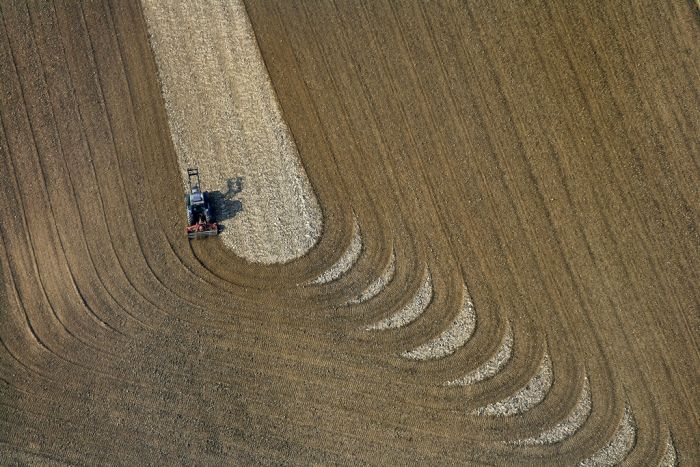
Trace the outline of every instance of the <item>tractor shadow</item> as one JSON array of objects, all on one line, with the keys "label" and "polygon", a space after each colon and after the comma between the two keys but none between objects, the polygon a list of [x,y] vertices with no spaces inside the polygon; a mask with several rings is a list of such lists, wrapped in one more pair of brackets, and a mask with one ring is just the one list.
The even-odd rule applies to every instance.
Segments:
[{"label": "tractor shadow", "polygon": [[217,222],[219,222],[230,219],[236,216],[239,212],[243,211],[243,204],[241,200],[233,198],[243,190],[244,178],[239,176],[235,179],[227,179],[227,191],[223,192],[219,190],[207,192],[210,200],[211,204],[214,209],[214,215]]}]

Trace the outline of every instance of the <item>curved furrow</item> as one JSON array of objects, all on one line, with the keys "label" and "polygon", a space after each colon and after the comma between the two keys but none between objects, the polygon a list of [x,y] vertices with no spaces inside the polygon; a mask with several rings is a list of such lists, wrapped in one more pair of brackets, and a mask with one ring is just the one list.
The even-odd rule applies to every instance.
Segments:
[{"label": "curved furrow", "polygon": [[[53,277],[48,279],[41,274],[29,275],[16,272],[10,259],[8,271],[10,280],[6,286],[12,289],[18,303],[23,309],[22,313],[26,321],[26,325],[38,342],[43,342],[38,333],[43,334],[46,339],[45,345],[48,350],[48,338],[52,339],[52,344],[62,349],[74,349],[75,345],[89,349],[91,353],[102,354],[111,354],[100,347],[100,339],[94,336],[101,332],[107,332],[102,328],[85,328],[84,323],[71,313],[66,313],[72,310],[81,309],[81,305],[73,294],[67,295],[65,291],[56,292],[57,283],[77,293],[74,281],[69,285],[61,282],[71,276],[63,274],[60,281]],[[6,243],[5,252],[7,258],[11,258],[11,254],[21,254],[26,264],[30,264],[35,271],[52,271],[52,267],[42,267],[47,259],[56,260],[47,250],[41,251],[34,246],[35,239],[31,235],[32,218],[23,210],[18,223],[17,216],[13,216],[13,223],[6,228],[10,231],[5,231],[6,223],[3,227],[3,238]],[[13,235],[18,233],[21,240],[16,240]],[[12,163],[9,172],[14,175]],[[22,206],[22,198],[16,203]],[[51,287],[46,288],[47,280]],[[91,312],[86,309],[86,314]]]},{"label": "curved furrow", "polygon": [[401,310],[390,316],[366,327],[365,330],[372,331],[394,329],[405,326],[416,320],[427,308],[433,297],[433,290],[432,277],[427,266],[424,271],[424,277],[421,286],[416,292],[411,301],[404,306]]},{"label": "curved furrow", "polygon": [[[109,225],[110,234],[114,228],[113,244],[118,247],[117,256],[127,275],[132,275],[136,280],[130,281],[135,290],[158,309],[168,307],[196,306],[196,300],[175,296],[152,268],[153,255],[149,251],[157,252],[158,248],[152,249],[155,245],[148,243],[152,236],[151,229],[144,234],[136,225],[149,225],[150,218],[144,209],[136,208],[143,205],[141,188],[137,183],[135,188],[129,189],[129,184],[142,179],[142,173],[136,169],[136,164],[125,164],[121,154],[131,150],[144,157],[144,148],[137,144],[142,135],[133,117],[135,108],[140,104],[132,101],[129,81],[123,60],[119,53],[118,37],[112,22],[111,7],[103,2],[92,8],[78,7],[78,20],[82,19],[84,37],[93,53],[88,56],[87,65],[95,70],[95,86],[86,88],[87,93],[96,99],[98,106],[90,99],[79,100],[78,107],[83,107],[89,115],[94,114],[100,130],[88,137],[95,160],[105,159],[102,168],[96,172],[102,174],[101,184],[109,188],[114,197],[104,197],[105,205],[112,212],[123,212],[126,205],[128,215],[123,217],[113,214],[107,218],[126,220]],[[115,118],[109,110],[103,114],[105,108],[110,109],[124,108],[123,114]],[[69,14],[66,19],[74,20],[74,16]],[[155,296],[149,301],[148,296]]]},{"label": "curved furrow", "polygon": [[[225,303],[221,296],[221,293],[217,294],[206,294],[202,296],[197,297],[203,302],[210,297],[216,297],[217,299],[213,309],[220,306],[225,305]],[[187,300],[185,294],[181,297],[190,305],[195,305],[192,300]],[[168,275],[166,270],[166,275],[160,277],[170,278],[170,275]],[[174,298],[178,298],[180,294],[176,293]],[[193,291],[195,292],[200,288],[199,286]],[[153,245],[151,246],[157,248],[159,245]],[[217,288],[217,292],[221,290],[220,288]],[[208,308],[203,308],[203,310],[208,310]],[[148,236],[148,232],[144,235]],[[148,264],[149,268],[152,264]],[[158,257],[156,254],[156,260]],[[183,317],[186,319],[188,317]],[[145,253],[148,254],[148,252]],[[177,307],[177,301],[176,304]]]},{"label": "curved furrow", "polygon": [[[17,352],[11,350],[8,342],[3,341],[7,350],[19,364],[53,383],[67,385],[59,381],[68,374],[74,374],[77,382],[88,377],[90,381],[101,377],[113,382],[119,381],[125,377],[121,370],[112,365],[121,356],[117,355],[115,360],[105,359],[110,363],[106,366],[94,366],[88,357],[97,353],[93,350],[86,352],[87,346],[70,334],[70,339],[57,337],[55,332],[62,329],[43,322],[33,323],[31,318],[32,314],[20,297],[18,288],[11,279],[11,286],[18,306],[16,311],[22,315],[23,319],[18,320],[24,324],[21,330],[14,329],[13,340],[18,340],[20,345],[24,344],[22,349]],[[49,305],[39,303],[40,307]],[[76,339],[80,347],[76,348]]]},{"label": "curved furrow", "polygon": [[[6,271],[6,287],[17,303],[18,307],[12,307],[8,301],[1,304],[5,306],[5,318],[10,322],[1,328],[0,340],[7,353],[11,358],[10,366],[19,365],[23,371],[29,373],[30,380],[41,381],[43,385],[48,382],[55,383],[56,379],[46,367],[42,364],[44,355],[53,355],[36,333],[28,320],[25,312],[22,308],[15,282],[11,271]],[[3,241],[2,259],[8,262],[4,264],[10,264],[6,246]]]},{"label": "curved furrow", "polygon": [[585,377],[583,387],[577,403],[567,418],[563,420],[553,427],[546,430],[536,436],[516,441],[513,443],[524,445],[541,445],[558,443],[574,435],[587,420],[591,412],[591,392],[588,377]]},{"label": "curved furrow", "polygon": [[29,369],[21,364],[9,351],[6,344],[0,338],[0,376],[0,383],[0,394],[11,400],[10,392],[24,396],[33,396],[36,392],[36,388],[32,387],[36,382],[37,373],[31,373]]},{"label": "curved furrow", "polygon": [[[95,351],[87,352],[81,347],[77,349],[70,345],[70,340],[56,338],[56,327],[42,322],[33,324],[31,309],[27,309],[28,300],[24,301],[20,298],[20,290],[15,283],[13,277],[9,276],[8,283],[17,303],[17,313],[21,314],[22,318],[16,319],[15,324],[24,324],[23,329],[6,329],[13,341],[17,341],[19,336],[24,336],[11,347],[19,345],[21,350],[14,352],[10,349],[9,342],[2,340],[5,347],[12,358],[25,368],[52,383],[59,384],[65,387],[72,386],[60,381],[60,375],[74,374],[76,382],[85,379],[93,380],[97,378],[105,378],[111,381],[118,381],[124,377],[123,368],[134,367],[133,362],[129,362],[128,357],[122,354],[117,355],[110,353],[111,359],[103,359],[108,365],[96,367],[85,362],[88,358],[95,355]],[[38,302],[39,308],[50,306],[50,303]],[[47,368],[55,370],[47,372],[39,371]],[[7,262],[12,266],[12,260]]]},{"label": "curved furrow", "polygon": [[[156,254],[155,260],[149,252],[153,251],[158,252],[158,248],[151,239],[152,233],[152,227],[141,209],[132,211],[134,225],[149,225],[148,232],[135,235],[133,229],[128,225],[124,226],[117,224],[108,227],[109,233],[114,227],[116,237],[128,240],[131,245],[131,251],[136,246],[143,252],[143,256],[133,255],[123,240],[112,242],[121,249],[117,254],[117,262],[126,266],[132,266],[125,271],[132,290],[152,304],[143,308],[145,310],[153,309],[166,311],[170,308],[194,307],[198,306],[196,298],[177,297],[173,294],[165,296],[159,293],[159,288],[168,288],[162,281],[163,276],[158,276],[152,268],[152,262],[162,260],[162,255]],[[103,87],[104,93],[97,91],[97,98],[104,97],[104,105],[113,107],[117,106],[115,98],[118,94],[118,102],[129,102],[123,100],[122,96],[129,93],[124,89],[132,84],[118,79],[111,80],[102,76],[100,83]],[[140,173],[131,166],[118,163],[121,180],[110,189],[123,192],[125,197],[132,198],[131,203],[141,203],[140,199],[132,197],[133,193],[140,191],[140,187],[133,189],[125,189],[127,180],[139,179]],[[98,49],[108,49],[110,53],[102,53],[100,60],[114,60],[114,52],[117,47],[114,42],[114,38],[105,40],[93,31],[93,35],[100,39],[96,46]],[[105,21],[105,11],[94,13],[88,16],[88,22],[96,31],[105,30],[105,25],[109,26],[109,20]],[[107,146],[107,152],[111,151],[113,146],[120,144],[129,139],[136,129],[126,129],[126,135],[123,126],[113,128],[109,126],[107,130],[120,130],[121,134],[112,137],[112,146]],[[112,177],[101,179],[101,183],[108,186]],[[115,65],[111,63],[104,68],[114,69]],[[117,67],[122,66],[118,57],[115,63]],[[134,260],[121,260],[124,255],[128,258],[134,257]],[[121,207],[112,204],[111,211]],[[129,171],[125,171],[125,167],[129,167]],[[89,102],[84,105],[89,108]],[[86,92],[92,92],[89,88]]]},{"label": "curved furrow", "polygon": [[[148,314],[152,309],[159,312],[152,317],[156,323],[162,323],[161,318],[167,314],[167,310],[159,301],[147,298],[144,288],[151,278],[140,277],[134,280],[133,267],[144,259],[143,245],[137,244],[137,249],[133,249],[134,228],[139,210],[127,210],[128,215],[124,217],[124,205],[133,206],[127,200],[120,160],[117,156],[117,142],[114,137],[115,128],[105,112],[110,103],[106,98],[115,96],[112,89],[116,83],[110,80],[100,79],[99,68],[96,51],[100,50],[103,58],[108,57],[113,60],[113,56],[104,52],[105,44],[101,41],[94,45],[88,30],[88,22],[79,6],[71,5],[67,9],[55,8],[53,20],[57,23],[65,53],[67,83],[70,95],[68,99],[71,118],[76,119],[78,133],[65,141],[72,143],[77,142],[73,148],[64,152],[74,170],[87,174],[85,182],[94,181],[91,195],[84,198],[90,202],[96,193],[97,212],[102,222],[95,222],[92,227],[98,230],[85,237],[102,259],[113,263],[104,267],[111,273],[125,279],[125,283],[117,286],[114,290],[124,296],[129,304],[134,300],[129,296],[135,296],[137,303],[143,301],[143,306],[135,307],[143,314]],[[104,16],[89,9],[88,19],[98,17],[104,21]],[[91,53],[75,54],[70,52],[87,46]],[[92,80],[84,78],[84,69],[91,70]],[[124,103],[123,92],[119,92],[119,100]],[[105,28],[95,27],[99,31]],[[133,254],[138,250],[142,254]],[[128,137],[133,141],[133,134]]]},{"label": "curved furrow", "polygon": [[311,284],[318,285],[328,283],[338,279],[350,269],[357,261],[363,249],[361,233],[357,219],[354,215],[353,218],[353,237],[348,247],[338,261],[312,281]]},{"label": "curved furrow", "polygon": [[624,408],[624,412],[617,429],[612,438],[607,444],[590,457],[582,461],[579,465],[588,467],[599,466],[610,466],[618,464],[623,461],[632,449],[636,441],[636,434],[637,430],[636,423],[631,409],[627,403]]},{"label": "curved furrow", "polygon": [[[83,303],[77,296],[77,285],[66,256],[62,238],[57,234],[54,207],[45,182],[45,168],[38,151],[18,151],[16,145],[14,152],[5,148],[3,143],[2,152],[7,151],[7,157],[3,159],[3,172],[13,179],[18,195],[14,201],[12,221],[16,221],[20,212],[23,221],[7,228],[25,234],[26,245],[37,272],[36,277],[39,294],[33,294],[35,299],[42,295],[53,315],[69,335],[98,353],[103,351],[98,342],[111,341],[109,334],[119,334],[90,309],[82,307]],[[16,144],[26,138],[24,144],[34,148],[49,144],[53,136],[46,127],[37,128],[40,121],[54,118],[48,109],[29,105],[32,100],[46,99],[45,90],[42,86],[43,77],[35,76],[33,80],[21,80],[22,74],[31,74],[27,66],[38,66],[36,56],[30,56],[31,65],[27,65],[26,60],[17,60],[12,48],[33,49],[33,37],[26,33],[33,28],[24,26],[22,37],[10,39],[10,34],[2,35],[7,42],[15,78],[11,78],[3,73],[9,91],[11,84],[16,84],[14,92],[6,92],[3,97],[11,102],[18,113],[14,114],[3,112],[2,141],[5,142],[5,125],[15,134],[9,144]],[[67,310],[85,308],[86,314],[94,319],[94,323],[84,322]],[[43,215],[41,219],[27,202],[31,198],[41,199]],[[39,180],[31,185],[23,185],[19,179],[24,178],[29,174]],[[9,74],[9,67],[2,67]],[[3,61],[7,60],[3,53]]]},{"label": "curved furrow", "polygon": [[[85,293],[85,301],[100,303],[103,309],[111,309],[108,303],[116,304],[129,321],[135,321],[140,328],[155,329],[132,314],[128,308],[120,305],[120,301],[109,287],[109,281],[105,280],[104,273],[98,263],[102,257],[94,251],[95,246],[88,241],[90,228],[94,228],[96,219],[102,219],[105,224],[102,198],[99,185],[93,182],[94,174],[85,168],[88,157],[84,157],[87,150],[81,125],[71,125],[66,122],[83,122],[75,107],[74,85],[70,83],[71,77],[66,67],[65,50],[61,41],[53,39],[60,34],[54,15],[49,8],[30,11],[35,27],[35,35],[41,45],[40,52],[46,71],[46,81],[50,83],[49,92],[55,114],[63,113],[71,116],[64,121],[56,120],[56,128],[61,156],[58,169],[74,203],[75,211],[72,215],[58,219],[68,221],[68,227],[63,230],[72,234],[66,237],[79,241],[73,254],[80,258],[76,263],[89,265],[89,273],[94,279],[87,277],[88,284],[84,287],[79,287],[80,293]],[[70,223],[78,219],[81,235],[75,235],[76,231]],[[80,272],[86,274],[80,267],[75,269]],[[95,202],[96,197],[99,201],[99,207]]]},{"label": "curved furrow", "polygon": [[[34,361],[28,362],[22,360],[23,353],[19,352],[14,352],[11,348],[13,344],[9,344],[4,337],[0,341],[5,351],[11,360],[8,364],[8,368],[12,368],[13,379],[16,381],[21,380],[28,384],[24,390],[29,392],[30,382],[35,383],[40,380],[42,384],[56,382],[51,375],[41,372],[42,367],[36,365]],[[30,349],[32,353],[39,353],[34,349],[32,349],[33,342],[22,347],[21,350]],[[20,377],[17,376],[25,373],[27,374]]]},{"label": "curved furrow", "polygon": [[394,251],[392,247],[389,263],[380,277],[379,277],[357,296],[346,303],[346,305],[355,305],[369,301],[381,292],[393,279],[396,269],[396,260]]},{"label": "curved furrow", "polygon": [[444,383],[445,386],[464,386],[480,382],[490,378],[497,374],[506,364],[510,359],[512,355],[513,345],[514,341],[513,332],[509,322],[506,322],[506,329],[501,344],[495,354],[487,361],[478,368],[457,379]]},{"label": "curved furrow", "polygon": [[432,340],[421,345],[412,350],[401,353],[402,357],[413,360],[429,360],[442,358],[452,354],[460,347],[464,345],[471,337],[476,327],[476,315],[474,305],[470,297],[466,286],[464,286],[462,293],[462,305],[458,313],[450,324],[450,326],[437,337]]},{"label": "curved furrow", "polygon": [[551,362],[549,355],[545,354],[537,373],[528,383],[527,385],[511,396],[507,398],[476,409],[472,413],[476,415],[487,416],[510,416],[519,414],[529,410],[544,400],[552,385],[553,381],[553,374]]},{"label": "curved furrow", "polygon": [[[47,124],[39,131],[35,131],[35,138],[40,138],[47,144],[58,147],[59,157],[45,158],[40,158],[39,163],[47,197],[50,202],[50,213],[57,227],[59,241],[60,253],[65,259],[69,275],[76,291],[80,296],[81,301],[98,322],[98,326],[106,326],[115,332],[123,334],[105,321],[110,316],[98,316],[97,311],[102,311],[108,307],[89,306],[83,291],[87,291],[89,295],[96,297],[95,302],[100,303],[100,293],[91,293],[89,285],[82,289],[78,276],[82,271],[71,263],[72,254],[71,247],[76,241],[84,244],[84,231],[83,214],[77,207],[75,203],[75,191],[70,184],[65,183],[64,153],[56,117],[56,109],[63,110],[60,106],[54,107],[47,105],[42,117],[38,120]],[[55,67],[47,64],[46,59],[47,55],[53,59],[56,53],[46,53],[45,44],[52,41],[36,31],[35,23],[37,19],[27,10],[26,20],[31,27],[26,28],[32,32],[30,41],[37,50],[32,62],[38,62],[43,69],[39,82],[34,85],[34,92],[40,93],[42,99],[54,103],[56,91],[47,85],[54,80]],[[80,224],[79,235],[75,235],[74,221],[78,217]],[[68,206],[69,214],[61,213],[61,209]]]}]

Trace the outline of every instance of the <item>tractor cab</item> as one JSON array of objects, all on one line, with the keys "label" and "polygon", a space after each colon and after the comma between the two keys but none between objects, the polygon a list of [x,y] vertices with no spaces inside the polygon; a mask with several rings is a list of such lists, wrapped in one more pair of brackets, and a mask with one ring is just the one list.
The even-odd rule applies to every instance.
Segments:
[{"label": "tractor cab", "polygon": [[204,197],[202,193],[200,191],[198,186],[195,186],[191,188],[190,199],[190,204],[193,205],[199,205],[204,204]]}]

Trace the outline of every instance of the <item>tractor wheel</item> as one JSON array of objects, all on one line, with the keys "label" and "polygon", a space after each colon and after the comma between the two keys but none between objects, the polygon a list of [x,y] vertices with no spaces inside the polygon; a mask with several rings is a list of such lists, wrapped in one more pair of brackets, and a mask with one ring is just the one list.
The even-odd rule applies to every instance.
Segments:
[{"label": "tractor wheel", "polygon": [[194,214],[192,210],[190,209],[187,210],[188,222],[188,226],[190,226],[194,225]]}]

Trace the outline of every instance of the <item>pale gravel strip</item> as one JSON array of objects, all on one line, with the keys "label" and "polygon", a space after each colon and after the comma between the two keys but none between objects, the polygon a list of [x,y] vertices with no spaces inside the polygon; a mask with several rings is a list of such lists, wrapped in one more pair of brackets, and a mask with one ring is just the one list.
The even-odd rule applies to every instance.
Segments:
[{"label": "pale gravel strip", "polygon": [[624,410],[624,414],[619,426],[610,442],[591,457],[581,462],[580,466],[611,466],[616,465],[623,461],[633,447],[636,441],[636,424],[631,410],[627,404]]},{"label": "pale gravel strip", "polygon": [[542,432],[538,436],[516,441],[515,444],[526,445],[537,445],[552,444],[560,442],[574,435],[583,425],[588,418],[591,412],[591,392],[587,376],[584,381],[584,385],[577,404],[567,418],[552,428]]},{"label": "pale gravel strip", "polygon": [[[226,193],[215,206],[224,229],[220,236],[224,244],[246,260],[264,264],[283,263],[302,256],[317,242],[322,230],[322,214],[291,134],[284,120],[244,6],[240,0],[163,1],[143,0],[143,8],[157,65],[172,137],[184,182],[187,167],[199,167],[204,190]],[[242,204],[238,206],[233,198],[236,194],[235,180],[242,180],[242,191],[237,197]]]},{"label": "pale gravel strip", "polygon": [[445,386],[464,386],[477,383],[492,377],[500,371],[511,358],[513,345],[513,334],[509,323],[507,323],[506,333],[498,350],[488,361],[475,370],[460,378],[444,383]]},{"label": "pale gravel strip", "polygon": [[311,282],[313,284],[324,284],[336,280],[349,270],[358,260],[362,250],[362,241],[360,229],[356,218],[354,218],[353,229],[353,237],[349,246],[338,261],[332,266]]},{"label": "pale gravel strip", "polygon": [[433,288],[431,275],[429,269],[425,268],[423,283],[411,301],[396,313],[382,320],[367,327],[366,330],[382,330],[398,328],[406,325],[416,320],[425,310],[431,302],[433,295]]},{"label": "pale gravel strip", "polygon": [[502,400],[479,408],[471,413],[483,416],[510,416],[519,414],[529,410],[544,400],[552,385],[553,379],[553,373],[551,363],[549,356],[545,354],[540,366],[537,374],[529,381],[527,385],[511,396]]},{"label": "pale gravel strip", "polygon": [[373,298],[377,295],[390,283],[394,276],[396,267],[395,262],[395,255],[393,249],[392,250],[389,263],[383,274],[372,283],[357,297],[347,302],[346,305],[356,305],[367,301]]},{"label": "pale gravel strip", "polygon": [[462,304],[460,310],[448,329],[434,339],[410,351],[403,352],[401,355],[405,358],[415,360],[426,360],[443,358],[453,353],[470,339],[476,326],[476,316],[475,309],[467,290],[466,286],[464,286]]},{"label": "pale gravel strip", "polygon": [[674,445],[672,437],[669,432],[666,452],[659,465],[659,467],[675,467],[678,465],[677,452]]}]

